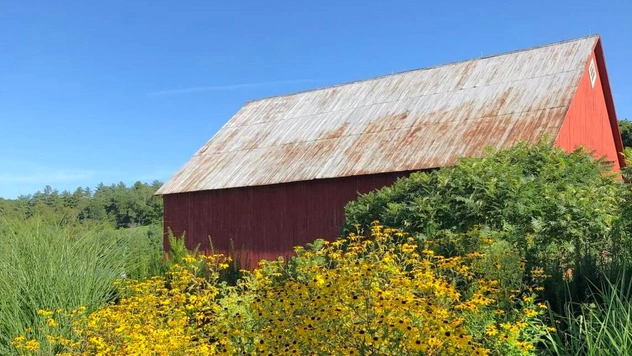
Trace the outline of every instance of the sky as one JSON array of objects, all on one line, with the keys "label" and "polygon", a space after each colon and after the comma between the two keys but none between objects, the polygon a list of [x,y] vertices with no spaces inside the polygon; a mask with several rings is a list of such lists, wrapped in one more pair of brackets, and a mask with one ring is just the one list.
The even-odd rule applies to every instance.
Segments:
[{"label": "sky", "polygon": [[419,68],[490,55],[600,33],[618,117],[632,119],[632,0],[576,1],[539,0],[473,1],[279,1],[154,1],[59,1],[0,0],[0,197],[11,198],[34,193],[48,185],[60,191],[123,182],[167,180],[248,101]]}]

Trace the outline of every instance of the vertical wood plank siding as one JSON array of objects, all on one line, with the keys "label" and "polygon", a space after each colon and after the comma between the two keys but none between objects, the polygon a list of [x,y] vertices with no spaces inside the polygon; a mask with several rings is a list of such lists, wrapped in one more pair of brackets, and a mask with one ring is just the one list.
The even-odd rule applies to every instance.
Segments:
[{"label": "vertical wood plank siding", "polygon": [[[587,61],[585,70],[582,76],[576,93],[571,103],[555,144],[569,152],[580,146],[593,150],[596,158],[606,156],[607,160],[611,161],[614,169],[618,171],[621,167],[616,146],[616,139],[620,139],[619,133],[612,130],[611,121],[617,119],[610,117],[606,103],[599,66],[596,56],[593,53]],[[590,80],[589,71],[591,60],[593,60],[598,73],[593,87]]]},{"label": "vertical wood plank siding", "polygon": [[169,248],[166,233],[170,229],[176,235],[186,234],[185,242],[188,248],[199,247],[201,251],[210,252],[209,235],[212,242],[214,251],[227,254],[233,251],[241,260],[241,268],[255,268],[260,259],[273,260],[280,256],[288,257],[293,254],[293,247],[314,241],[317,237],[331,240],[336,238],[344,221],[344,207],[346,203],[356,198],[358,193],[365,193],[392,184],[397,178],[409,175],[410,171],[390,173],[269,185],[164,195],[165,249]]}]

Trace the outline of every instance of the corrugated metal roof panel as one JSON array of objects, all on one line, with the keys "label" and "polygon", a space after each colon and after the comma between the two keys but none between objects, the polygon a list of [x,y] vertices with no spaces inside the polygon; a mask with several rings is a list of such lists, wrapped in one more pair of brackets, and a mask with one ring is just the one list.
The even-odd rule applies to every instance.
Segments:
[{"label": "corrugated metal roof panel", "polygon": [[459,157],[480,155],[486,147],[506,148],[520,141],[535,142],[547,134],[556,137],[587,61],[598,39],[594,36],[501,55],[401,73],[337,86],[249,102],[159,190],[159,194],[218,189],[400,171],[410,171],[453,165]]}]

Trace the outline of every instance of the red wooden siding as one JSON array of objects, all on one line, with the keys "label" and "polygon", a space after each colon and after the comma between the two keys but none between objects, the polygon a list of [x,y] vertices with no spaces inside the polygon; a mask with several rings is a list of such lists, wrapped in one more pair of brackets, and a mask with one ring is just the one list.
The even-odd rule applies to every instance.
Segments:
[{"label": "red wooden siding", "polygon": [[[608,160],[612,162],[615,170],[620,170],[620,162],[616,143],[618,132],[613,133],[612,120],[616,122],[616,118],[610,117],[603,86],[602,85],[602,75],[606,69],[599,67],[604,64],[602,60],[598,61],[597,56],[593,53],[586,63],[586,67],[561,129],[556,141],[557,145],[569,152],[580,146],[588,147],[593,150],[596,158],[606,156]],[[588,70],[592,59],[597,70],[597,77],[593,88],[591,85]]]},{"label": "red wooden siding", "polygon": [[[170,228],[176,236],[186,232],[186,243],[188,248],[193,248],[199,245],[200,249],[209,252],[209,235],[216,252],[227,253],[231,252],[231,239],[236,254],[241,254],[241,268],[254,268],[260,259],[273,260],[280,256],[290,256],[293,252],[293,247],[313,241],[318,238],[335,239],[339,234],[339,230],[344,220],[344,207],[346,203],[356,198],[358,192],[363,193],[392,184],[398,177],[407,176],[410,172],[390,173],[318,180],[270,185],[164,195],[164,215],[165,229]],[[165,248],[168,249],[168,242],[165,237]]]}]

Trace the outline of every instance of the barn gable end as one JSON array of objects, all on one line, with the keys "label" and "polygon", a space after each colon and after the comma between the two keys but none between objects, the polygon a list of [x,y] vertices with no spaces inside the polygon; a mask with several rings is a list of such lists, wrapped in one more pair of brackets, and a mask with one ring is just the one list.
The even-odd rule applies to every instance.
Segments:
[{"label": "barn gable end", "polygon": [[611,163],[616,171],[626,164],[621,154],[623,147],[612,100],[612,95],[609,88],[607,74],[600,41],[598,41],[593,52],[589,56],[586,62],[584,72],[579,82],[573,99],[570,105],[564,122],[555,143],[569,152],[578,147],[584,147],[593,151],[595,158],[605,157]]}]

